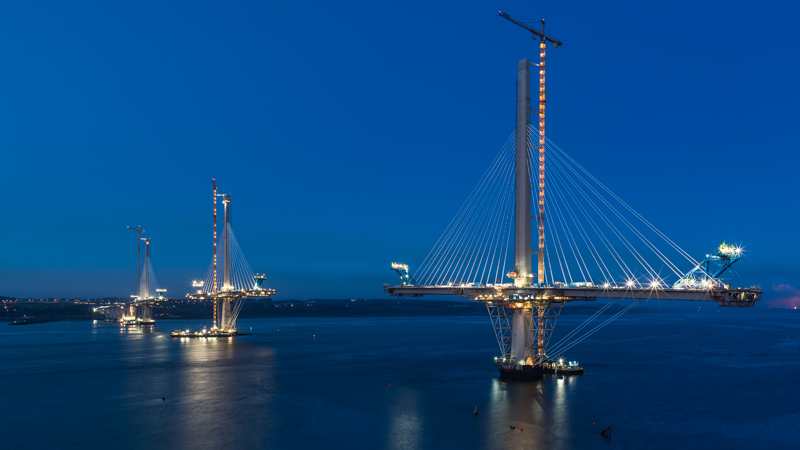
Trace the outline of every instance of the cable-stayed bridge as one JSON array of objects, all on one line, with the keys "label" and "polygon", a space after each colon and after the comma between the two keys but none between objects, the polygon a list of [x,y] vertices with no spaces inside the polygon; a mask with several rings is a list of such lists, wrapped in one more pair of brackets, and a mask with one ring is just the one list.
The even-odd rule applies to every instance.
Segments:
[{"label": "cable-stayed bridge", "polygon": [[[118,322],[124,325],[154,325],[155,321],[152,314],[153,307],[159,302],[168,300],[163,296],[167,289],[159,288],[157,279],[150,258],[150,247],[151,239],[142,237],[145,230],[140,226],[135,228],[128,226],[127,228],[137,232],[137,295],[131,295],[132,299],[130,302],[98,308],[104,313],[105,321]],[[141,248],[144,242],[144,250]]]},{"label": "cable-stayed bridge", "polygon": [[[532,379],[557,363],[551,357],[577,344],[640,302],[647,299],[714,302],[723,307],[752,307],[761,297],[760,287],[737,288],[737,277],[731,266],[743,257],[740,246],[724,243],[698,261],[545,136],[545,63],[546,41],[562,44],[545,36],[543,20],[541,32],[522,25],[540,38],[540,59],[537,65],[524,58],[518,65],[517,94],[517,127],[422,263],[412,274],[404,263],[391,264],[401,277],[399,286],[384,285],[384,291],[395,296],[454,295],[486,303],[502,356],[496,362],[503,376]],[[596,314],[549,349],[549,340],[563,304],[574,301],[593,301],[597,299],[612,299]],[[530,66],[539,68],[538,127],[531,127]],[[610,318],[584,332],[589,323],[618,299],[631,299],[632,303]],[[537,229],[537,247],[532,248],[532,225]]]},{"label": "cable-stayed bridge", "polygon": [[[192,286],[196,291],[187,294],[187,298],[198,300],[212,300],[213,308],[213,324],[211,329],[196,333],[177,331],[172,333],[172,337],[209,337],[232,336],[239,334],[235,324],[246,298],[265,298],[274,295],[275,290],[261,287],[266,275],[253,273],[233,232],[231,224],[232,202],[230,194],[218,194],[216,182],[213,178],[213,254],[211,263],[204,279],[193,281]],[[223,211],[223,220],[218,220],[218,199],[222,199]],[[221,226],[221,232],[217,231]]]}]

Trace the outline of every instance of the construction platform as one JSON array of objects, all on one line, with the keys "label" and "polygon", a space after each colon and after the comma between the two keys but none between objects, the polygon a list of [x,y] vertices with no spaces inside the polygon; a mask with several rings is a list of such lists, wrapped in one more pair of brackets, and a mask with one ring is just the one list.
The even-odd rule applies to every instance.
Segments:
[{"label": "construction platform", "polygon": [[250,336],[250,333],[241,333],[235,330],[231,331],[211,330],[205,330],[193,332],[180,330],[176,330],[170,334],[170,338],[223,338],[239,336]]},{"label": "construction platform", "polygon": [[532,380],[543,378],[543,374],[564,375],[582,375],[584,371],[583,367],[578,366],[577,362],[570,362],[566,364],[559,362],[548,362],[538,365],[530,365],[510,364],[496,361],[495,364],[500,372],[500,379],[507,379]]},{"label": "construction platform", "polygon": [[528,365],[508,364],[501,362],[497,362],[495,363],[500,373],[500,379],[506,379],[529,380],[541,379],[543,375],[543,367],[540,365]]},{"label": "construction platform", "polygon": [[123,326],[155,326],[155,320],[151,319],[133,319],[131,320],[126,320],[118,321]]}]

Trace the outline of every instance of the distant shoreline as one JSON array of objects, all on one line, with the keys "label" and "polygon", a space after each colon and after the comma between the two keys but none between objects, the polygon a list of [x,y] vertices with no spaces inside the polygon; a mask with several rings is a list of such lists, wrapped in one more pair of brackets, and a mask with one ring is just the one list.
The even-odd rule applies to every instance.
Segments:
[{"label": "distant shoreline", "polygon": [[[244,304],[239,318],[294,318],[313,317],[342,318],[377,317],[426,317],[449,316],[486,316],[486,307],[482,302],[409,299],[397,299],[337,300],[333,299],[300,301],[296,300],[279,301],[265,300],[250,300]],[[30,324],[48,321],[69,321],[102,320],[104,315],[92,312],[97,305],[78,304],[63,302],[54,303],[24,302],[6,303],[12,309],[0,309],[0,322],[26,321]],[[156,321],[207,319],[213,315],[212,303],[187,300],[171,300],[158,305],[152,312]],[[596,313],[606,302],[577,302],[573,304],[566,304],[561,311],[563,315],[590,315]],[[673,308],[653,302],[639,306],[627,314],[643,314],[683,311],[689,308]],[[696,303],[697,310],[703,312],[721,309],[715,303]],[[623,309],[623,305],[612,305],[601,312],[604,316],[618,313]],[[792,311],[788,308],[771,308],[760,306],[758,310]]]}]

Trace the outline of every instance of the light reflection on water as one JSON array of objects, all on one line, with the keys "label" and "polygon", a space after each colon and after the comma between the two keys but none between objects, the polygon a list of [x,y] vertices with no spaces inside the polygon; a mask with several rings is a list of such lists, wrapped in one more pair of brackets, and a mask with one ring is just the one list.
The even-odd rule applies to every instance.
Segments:
[{"label": "light reflection on water", "polygon": [[[711,446],[746,448],[769,442],[778,447],[800,440],[795,409],[800,400],[794,381],[800,374],[800,345],[785,337],[797,329],[796,323],[762,319],[766,325],[755,329],[751,319],[717,318],[717,327],[678,316],[678,320],[624,321],[586,344],[578,357],[588,373],[561,379],[548,375],[536,382],[501,381],[491,361],[497,348],[489,322],[483,318],[313,319],[242,321],[255,335],[228,339],[171,339],[169,331],[197,327],[199,323],[174,321],[148,329],[124,328],[105,323],[63,322],[0,328],[0,390],[0,422],[15,432],[4,435],[3,448],[331,448],[486,448],[657,448]],[[735,370],[760,351],[783,370],[751,365],[747,371]],[[607,425],[615,428],[609,440],[598,435]],[[690,384],[683,375],[686,364],[695,368]],[[770,379],[769,386],[752,385],[753,378]],[[726,365],[705,366],[699,362],[711,358]],[[634,339],[630,336],[659,336],[658,340]],[[708,344],[698,351],[699,340]],[[49,432],[39,432],[45,423]]]},{"label": "light reflection on water", "polygon": [[528,381],[493,379],[491,383],[491,392],[488,415],[492,423],[487,428],[492,431],[485,433],[484,448],[493,448],[502,442],[506,446],[521,448],[546,444],[551,448],[559,448],[563,442],[569,442],[570,428],[569,429],[570,414],[567,396],[571,386],[580,383],[580,376],[566,376],[562,379],[546,374],[542,380]]},{"label": "light reflection on water", "polygon": [[386,448],[391,449],[409,449],[420,448],[420,431],[423,427],[421,416],[423,413],[423,407],[419,397],[420,393],[414,390],[401,387],[392,391],[393,395],[391,399],[390,414],[390,421],[388,433],[386,437]]}]

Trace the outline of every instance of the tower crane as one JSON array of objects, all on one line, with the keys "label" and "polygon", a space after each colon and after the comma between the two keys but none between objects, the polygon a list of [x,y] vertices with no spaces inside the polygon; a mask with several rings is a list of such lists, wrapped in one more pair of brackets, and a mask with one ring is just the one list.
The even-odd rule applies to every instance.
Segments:
[{"label": "tower crane", "polygon": [[538,250],[537,254],[538,263],[537,274],[539,283],[544,283],[545,263],[544,259],[545,249],[544,221],[545,213],[545,107],[546,100],[545,81],[545,58],[547,41],[552,42],[555,48],[562,46],[561,42],[545,35],[545,20],[541,20],[542,28],[541,32],[501,11],[499,15],[509,21],[531,32],[534,40],[539,37],[541,41],[540,46],[540,63],[536,64],[539,68],[539,106],[538,110],[539,122],[539,165],[538,176],[539,180],[538,199],[539,213],[536,217],[538,225]]},{"label": "tower crane", "polygon": [[391,268],[397,272],[401,279],[401,286],[416,286],[416,284],[412,277],[409,273],[409,268],[407,264],[401,263],[392,262]]},{"label": "tower crane", "polygon": [[498,15],[504,18],[519,26],[524,28],[529,31],[535,35],[545,39],[553,43],[555,49],[559,46],[564,45],[559,41],[546,36],[544,28],[544,20],[541,21],[543,27],[541,32],[532,28],[528,25],[514,18],[508,14],[500,11]]}]

